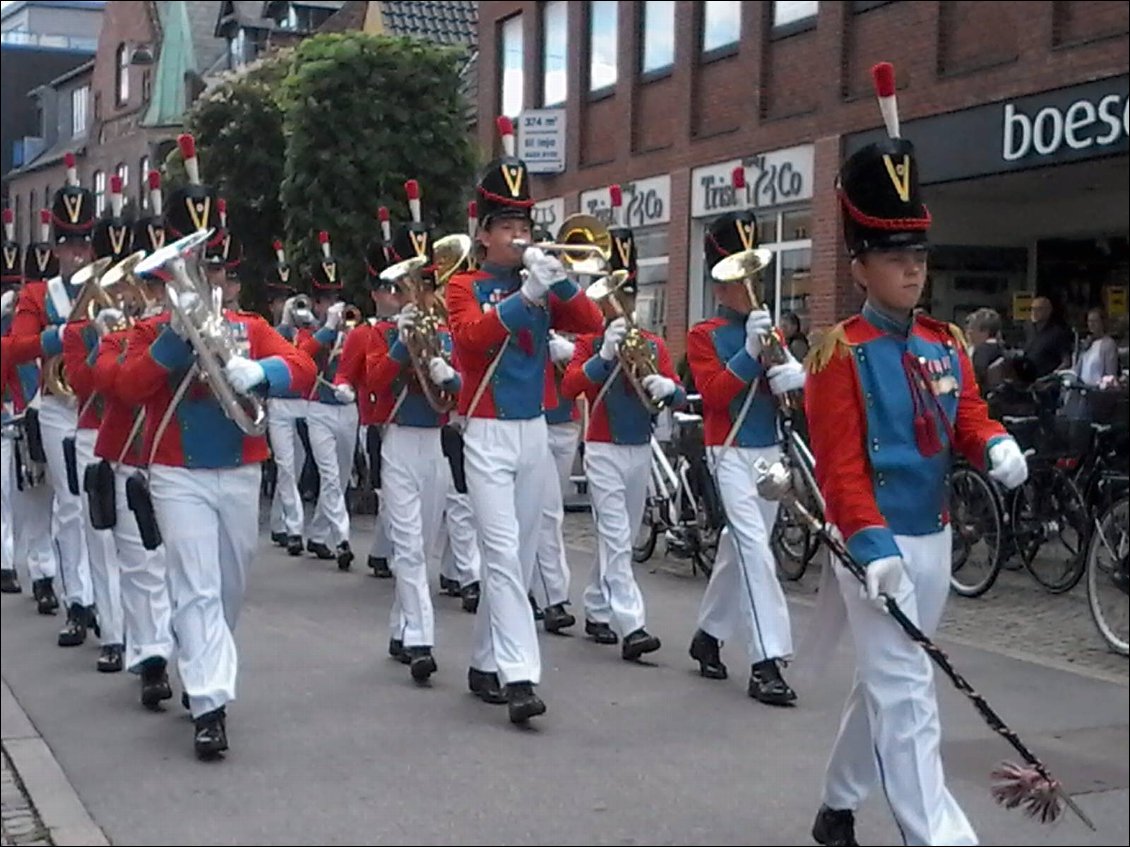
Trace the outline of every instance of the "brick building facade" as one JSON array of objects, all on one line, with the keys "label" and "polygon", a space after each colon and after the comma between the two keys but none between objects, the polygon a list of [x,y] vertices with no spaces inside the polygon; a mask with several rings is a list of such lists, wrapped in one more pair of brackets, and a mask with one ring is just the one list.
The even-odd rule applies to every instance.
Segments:
[{"label": "brick building facade", "polygon": [[[973,305],[1023,306],[1024,292],[1056,287],[1054,266],[1087,266],[1086,277],[1060,298],[1067,307],[1108,296],[1127,284],[1127,135],[1128,7],[1123,3],[1085,2],[556,2],[495,1],[479,4],[479,139],[485,154],[496,148],[493,115],[557,107],[564,118],[564,171],[534,178],[538,217],[553,231],[566,213],[607,211],[607,184],[622,183],[630,222],[642,236],[640,319],[665,332],[673,348],[681,351],[687,326],[713,310],[702,266],[702,227],[715,214],[740,205],[754,205],[777,259],[763,280],[763,297],[780,310],[795,309],[810,327],[824,327],[858,307],[841,241],[833,183],[842,158],[881,125],[868,70],[877,60],[893,61],[897,71],[904,132],[923,152],[925,192],[937,222],[929,305],[938,317],[958,320]],[[747,197],[736,199],[728,188],[729,173],[738,162],[747,166]],[[1023,152],[1016,146],[1039,119],[1042,138]]]}]

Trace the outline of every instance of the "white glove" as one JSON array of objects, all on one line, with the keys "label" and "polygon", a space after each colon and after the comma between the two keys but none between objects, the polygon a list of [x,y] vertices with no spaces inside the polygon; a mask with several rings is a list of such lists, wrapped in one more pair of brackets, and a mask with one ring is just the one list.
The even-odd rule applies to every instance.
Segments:
[{"label": "white glove", "polygon": [[604,332],[603,342],[599,352],[600,357],[607,361],[613,361],[617,357],[620,344],[626,336],[627,330],[626,318],[620,317],[611,322]]},{"label": "white glove", "polygon": [[408,331],[414,327],[418,311],[415,304],[410,303],[405,305],[401,311],[397,316],[396,323],[398,330],[401,343],[408,344]]},{"label": "white glove", "polygon": [[657,402],[674,394],[677,388],[675,381],[665,376],[658,374],[651,374],[646,376],[642,380],[642,385],[648,393],[653,401]]},{"label": "white glove", "polygon": [[790,360],[782,364],[771,367],[766,373],[772,394],[779,396],[792,391],[803,389],[806,377],[806,373],[802,365],[790,356]]},{"label": "white glove", "polygon": [[346,304],[343,302],[338,302],[329,307],[325,322],[325,328],[336,331],[341,325],[343,318],[343,314]]},{"label": "white glove", "polygon": [[8,314],[14,307],[16,299],[16,290],[10,290],[5,292],[0,297],[0,316],[7,316]]},{"label": "white glove", "polygon": [[429,376],[432,382],[438,386],[442,386],[456,377],[456,370],[441,357],[437,356],[431,359],[429,363]]},{"label": "white glove", "polygon": [[292,296],[285,301],[282,309],[280,326],[295,326],[294,304],[296,297]]},{"label": "white glove", "polygon": [[[199,297],[195,292],[187,291],[177,293],[177,301],[181,310],[186,314],[191,314],[197,309],[199,301]],[[179,319],[177,310],[170,310],[170,325],[173,331],[183,338],[187,335],[187,331],[181,323]]]},{"label": "white glove", "polygon": [[1013,489],[1024,483],[1028,476],[1028,467],[1026,458],[1013,438],[1009,437],[999,441],[990,448],[988,456],[990,463],[989,475],[1007,489]]},{"label": "white glove", "polygon": [[760,354],[762,347],[761,335],[771,331],[773,327],[772,318],[766,310],[757,310],[750,313],[746,322],[746,333],[745,348],[750,357],[756,359]]},{"label": "white glove", "polygon": [[880,595],[888,595],[894,598],[904,577],[905,568],[902,558],[898,556],[891,556],[878,559],[871,562],[865,568],[867,598],[880,604],[881,609],[886,607],[880,598]]},{"label": "white glove", "polygon": [[224,368],[225,376],[233,389],[237,392],[243,394],[249,393],[252,388],[266,380],[266,375],[262,365],[255,361],[237,355],[228,360]]},{"label": "white glove", "polygon": [[550,359],[555,363],[562,364],[568,363],[572,358],[574,353],[575,347],[574,343],[563,337],[554,334],[550,336],[548,343]]},{"label": "white glove", "polygon": [[111,307],[107,307],[100,310],[94,319],[94,323],[96,331],[99,336],[105,335],[111,325],[115,324],[124,318],[122,311]]},{"label": "white glove", "polygon": [[539,248],[531,247],[526,250],[523,255],[523,261],[528,271],[526,278],[522,285],[522,294],[528,299],[534,301],[542,300],[552,285],[566,278],[566,274],[563,266],[557,258],[549,255]]},{"label": "white glove", "polygon": [[334,395],[337,400],[344,404],[353,404],[356,400],[356,393],[352,386],[345,384],[334,385]]}]

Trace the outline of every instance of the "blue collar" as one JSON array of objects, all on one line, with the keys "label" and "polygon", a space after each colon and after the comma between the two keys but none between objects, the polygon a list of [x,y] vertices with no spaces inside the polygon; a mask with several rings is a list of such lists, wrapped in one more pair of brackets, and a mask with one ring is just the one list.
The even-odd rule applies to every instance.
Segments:
[{"label": "blue collar", "polygon": [[905,338],[909,335],[913,320],[913,314],[903,316],[882,308],[868,300],[864,305],[862,311],[863,317],[876,328],[884,332]]},{"label": "blue collar", "polygon": [[723,305],[718,305],[716,312],[717,316],[725,319],[730,322],[737,323],[744,323],[748,317],[748,312],[744,313]]}]

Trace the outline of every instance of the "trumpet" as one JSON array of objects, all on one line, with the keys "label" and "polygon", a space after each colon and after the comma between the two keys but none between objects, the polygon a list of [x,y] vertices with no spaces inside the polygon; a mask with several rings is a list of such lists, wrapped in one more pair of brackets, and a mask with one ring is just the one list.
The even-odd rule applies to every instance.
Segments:
[{"label": "trumpet", "polygon": [[124,330],[130,328],[136,319],[156,306],[157,302],[149,296],[144,286],[133,272],[146,255],[145,251],[137,251],[110,268],[99,280],[99,286],[105,299],[101,304],[98,311],[104,308],[117,308],[123,313],[122,319],[115,324],[106,327],[108,332]]},{"label": "trumpet", "polygon": [[296,294],[291,301],[291,313],[295,321],[303,325],[308,325],[314,322],[314,316],[312,302],[309,296],[305,294]]},{"label": "trumpet", "polygon": [[558,232],[556,242],[538,242],[522,239],[514,239],[510,244],[515,248],[523,251],[535,246],[546,253],[558,255],[567,272],[573,275],[598,275],[604,272],[611,257],[612,244],[610,231],[607,226],[594,216],[583,214],[575,214],[566,218]]},{"label": "trumpet", "polygon": [[199,230],[157,251],[136,265],[135,272],[140,279],[164,279],[166,295],[170,310],[195,352],[202,379],[209,387],[225,414],[246,436],[261,436],[267,431],[266,404],[256,395],[240,395],[231,386],[224,374],[224,367],[230,359],[242,353],[223,317],[222,288],[209,286],[202,268],[204,248],[213,230]]},{"label": "trumpet", "polygon": [[[81,286],[79,293],[72,306],[66,322],[92,319],[94,307],[101,302],[105,306],[99,283],[101,277],[113,263],[113,258],[103,257],[77,270],[70,280],[72,285]],[[50,357],[44,362],[43,371],[44,386],[50,394],[65,398],[74,398],[74,392],[68,381],[65,371],[63,353]]]},{"label": "trumpet", "polygon": [[634,315],[624,309],[617,294],[630,275],[629,271],[620,269],[596,281],[586,291],[587,296],[594,301],[609,300],[619,316],[625,319],[627,331],[619,346],[619,360],[623,372],[644,405],[654,415],[666,409],[665,402],[653,400],[643,384],[644,378],[650,375],[658,374],[659,370],[652,347],[635,322]]},{"label": "trumpet", "polygon": [[428,403],[437,412],[443,414],[451,411],[457,403],[457,396],[438,387],[430,379],[429,366],[432,359],[436,357],[448,358],[441,345],[438,330],[442,317],[442,310],[434,293],[426,290],[423,269],[428,261],[426,257],[415,256],[390,266],[380,273],[381,280],[395,283],[407,292],[408,298],[418,309],[414,327],[408,332],[407,345],[413,370]]},{"label": "trumpet", "polygon": [[[331,362],[341,354],[346,337],[350,331],[363,322],[364,318],[360,309],[352,304],[346,304],[342,313],[342,319],[341,330],[338,334],[328,360]],[[325,379],[319,373],[318,380],[325,383]]]}]

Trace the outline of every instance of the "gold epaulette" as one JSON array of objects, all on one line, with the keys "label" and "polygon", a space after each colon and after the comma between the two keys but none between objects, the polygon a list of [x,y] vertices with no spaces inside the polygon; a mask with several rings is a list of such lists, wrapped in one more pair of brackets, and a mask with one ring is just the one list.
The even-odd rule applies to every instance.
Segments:
[{"label": "gold epaulette", "polygon": [[967,339],[962,329],[954,323],[948,323],[948,330],[961,350],[968,350],[969,346]]},{"label": "gold epaulette", "polygon": [[815,374],[824,369],[840,351],[846,353],[851,346],[845,331],[846,321],[838,324],[826,333],[819,344],[811,349],[805,359],[804,365],[809,374]]}]

